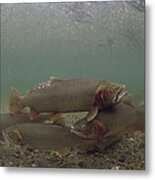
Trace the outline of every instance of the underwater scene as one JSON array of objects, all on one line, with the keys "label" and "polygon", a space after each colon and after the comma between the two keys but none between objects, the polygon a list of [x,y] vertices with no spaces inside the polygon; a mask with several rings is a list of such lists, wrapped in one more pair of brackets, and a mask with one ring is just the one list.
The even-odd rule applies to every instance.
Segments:
[{"label": "underwater scene", "polygon": [[83,168],[120,170],[118,169],[141,170],[145,170],[145,50],[145,0],[129,1],[102,1],[68,2],[29,3],[7,4],[1,4],[1,13],[0,11],[1,24],[0,28],[1,34],[0,61],[1,65],[0,78],[1,76],[0,97],[0,166],[9,167],[40,167],[63,168]]}]

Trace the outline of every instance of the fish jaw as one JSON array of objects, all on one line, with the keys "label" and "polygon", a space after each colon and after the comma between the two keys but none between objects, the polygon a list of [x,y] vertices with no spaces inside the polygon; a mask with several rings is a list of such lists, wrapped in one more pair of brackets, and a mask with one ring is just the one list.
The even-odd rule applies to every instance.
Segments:
[{"label": "fish jaw", "polygon": [[123,101],[124,97],[127,95],[127,91],[125,91],[125,86],[124,84],[120,84],[108,82],[107,82],[103,84],[102,84],[98,87],[96,91],[94,100],[93,104],[94,106],[98,106],[102,108],[100,109],[110,107],[115,105]]},{"label": "fish jaw", "polygon": [[126,90],[125,92],[125,85],[121,85],[123,86],[119,88],[121,89],[118,90],[113,98],[113,104],[117,104],[123,101],[123,100],[128,94]]}]

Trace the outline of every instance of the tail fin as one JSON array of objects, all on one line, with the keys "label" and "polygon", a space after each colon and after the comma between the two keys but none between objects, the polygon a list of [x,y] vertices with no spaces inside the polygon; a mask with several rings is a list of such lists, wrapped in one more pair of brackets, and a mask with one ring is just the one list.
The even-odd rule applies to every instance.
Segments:
[{"label": "tail fin", "polygon": [[21,94],[20,93],[16,88],[12,87],[10,91],[9,102],[9,109],[10,113],[15,114],[19,112],[21,112],[19,111],[23,108],[23,104],[22,106],[20,102],[21,98],[20,99]]}]

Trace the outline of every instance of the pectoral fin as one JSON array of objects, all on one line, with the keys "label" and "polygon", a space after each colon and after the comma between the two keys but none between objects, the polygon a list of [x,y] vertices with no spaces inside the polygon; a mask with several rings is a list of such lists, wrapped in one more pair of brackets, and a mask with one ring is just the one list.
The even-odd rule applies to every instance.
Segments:
[{"label": "pectoral fin", "polygon": [[98,107],[96,106],[94,106],[90,112],[89,111],[86,117],[86,121],[88,122],[92,122],[90,121],[94,120],[98,113]]},{"label": "pectoral fin", "polygon": [[31,109],[30,110],[29,114],[30,120],[35,120],[35,119],[39,114],[39,112],[35,111],[37,110]]}]

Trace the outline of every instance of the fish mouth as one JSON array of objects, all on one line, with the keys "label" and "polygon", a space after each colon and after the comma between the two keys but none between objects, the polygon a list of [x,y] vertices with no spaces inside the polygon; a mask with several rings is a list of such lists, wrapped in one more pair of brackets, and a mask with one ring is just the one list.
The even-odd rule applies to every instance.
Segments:
[{"label": "fish mouth", "polygon": [[72,134],[73,133],[81,137],[82,138],[87,139],[88,138],[87,135],[86,135],[79,130],[77,129],[73,126],[72,125],[70,130]]},{"label": "fish mouth", "polygon": [[113,99],[113,103],[116,103],[122,101],[123,98],[128,94],[126,90],[125,89],[125,85],[122,85],[122,86],[118,92],[117,90],[117,92]]}]

